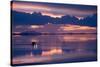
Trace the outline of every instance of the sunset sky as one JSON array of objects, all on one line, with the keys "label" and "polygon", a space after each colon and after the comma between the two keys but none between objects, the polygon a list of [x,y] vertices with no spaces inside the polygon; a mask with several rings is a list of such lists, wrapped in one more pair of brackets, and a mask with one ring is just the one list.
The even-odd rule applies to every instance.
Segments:
[{"label": "sunset sky", "polygon": [[[41,15],[45,15],[53,17],[61,17],[65,15],[76,16],[74,17],[81,18],[89,16],[93,16],[92,15],[97,13],[97,8],[96,6],[82,5],[73,5],[69,4],[71,5],[67,4],[68,5],[64,4],[50,3],[34,2],[30,2],[18,1],[14,1],[13,0],[12,5],[11,7],[13,11],[22,12],[31,14],[35,12],[39,12],[43,14]],[[86,26],[70,24],[58,24],[60,25],[52,24],[48,24],[48,22],[46,22],[45,25],[29,25],[31,26],[25,25],[27,26],[23,25],[20,25],[16,26],[13,28],[14,32],[17,32],[28,31],[26,30],[30,31],[45,32],[69,32],[84,33],[82,32],[91,33],[96,33],[96,27],[92,27],[88,25]],[[29,24],[32,23],[28,21],[27,23]],[[95,23],[96,24],[95,22],[89,22],[91,25],[91,23]],[[25,22],[22,22],[18,24],[24,23]],[[13,23],[17,23],[19,22],[15,22]],[[26,18],[22,17],[24,18],[23,20]],[[38,22],[33,22],[36,23]]]},{"label": "sunset sky", "polygon": [[98,11],[97,10],[96,6],[92,6],[82,5],[72,5],[66,4],[68,5],[64,4],[59,4],[61,5],[53,3],[52,4],[48,3],[43,3],[37,2],[39,3],[35,2],[23,2],[19,1],[21,2],[17,1],[15,1],[13,2],[11,8],[12,6],[12,10],[22,12],[30,13],[31,14],[35,12],[40,12],[44,15],[47,15],[53,17],[60,17],[64,15],[68,15],[75,16],[80,18],[94,14]]},{"label": "sunset sky", "polygon": [[96,27],[84,26],[77,25],[65,24],[67,25],[63,24],[57,24],[59,25],[55,24],[48,24],[44,25],[25,25],[21,26],[23,25],[18,25],[13,27],[13,32],[16,33],[20,33],[25,31],[29,32],[27,31],[33,31],[45,33],[96,33],[97,31],[96,32]]}]

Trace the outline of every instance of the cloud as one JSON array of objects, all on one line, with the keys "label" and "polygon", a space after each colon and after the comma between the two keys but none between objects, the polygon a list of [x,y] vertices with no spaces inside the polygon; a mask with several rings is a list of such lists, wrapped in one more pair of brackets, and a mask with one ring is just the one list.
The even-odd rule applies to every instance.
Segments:
[{"label": "cloud", "polygon": [[67,24],[47,24],[45,25],[20,25],[14,26],[13,30],[14,28],[13,32],[17,32],[15,31],[19,32],[30,31],[42,32],[43,34],[43,32],[54,33],[96,33],[97,32],[96,29],[97,31],[96,27],[84,26],[77,25]]},{"label": "cloud", "polygon": [[76,25],[72,25],[68,24],[70,25],[66,25],[59,27],[62,29],[66,31],[67,30],[95,30],[97,28],[93,27],[85,26]]},{"label": "cloud", "polygon": [[12,3],[12,10],[16,10],[17,11],[30,13],[35,12],[40,12],[44,14],[44,15],[48,15],[54,17],[62,17],[60,16],[68,14],[69,15],[79,16],[83,17],[81,16],[87,16],[93,14],[97,12],[97,10],[96,6],[92,6],[80,5],[72,5],[58,4],[43,3],[32,2],[34,3],[30,2],[16,2],[16,1]]},{"label": "cloud", "polygon": [[69,32],[73,33],[71,32],[78,33],[96,33],[96,27],[85,26],[75,25],[68,24],[66,25],[62,25],[59,29],[59,31]]}]

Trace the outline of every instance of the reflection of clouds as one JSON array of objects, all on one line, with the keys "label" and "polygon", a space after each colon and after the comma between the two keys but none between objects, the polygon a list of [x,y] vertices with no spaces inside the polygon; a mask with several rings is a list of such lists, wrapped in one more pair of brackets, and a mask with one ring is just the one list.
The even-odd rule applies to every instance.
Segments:
[{"label": "reflection of clouds", "polygon": [[[72,53],[67,53],[62,55],[54,55],[54,56],[50,56],[50,55],[43,55],[43,56],[33,56],[33,55],[29,55],[29,54],[24,56],[15,57],[12,59],[12,64],[25,64],[25,63],[33,63],[34,64],[34,63],[51,63],[55,61],[55,62],[59,60],[62,60],[58,62],[63,62],[63,61],[72,62],[72,61],[79,61],[80,60],[80,61],[84,61],[84,59],[87,59],[87,58],[93,58],[94,59],[94,57],[96,57],[96,54],[95,53],[91,53],[91,52],[72,52]],[[83,59],[80,59],[80,58],[83,58]],[[96,58],[95,58],[96,59]]]},{"label": "reflection of clouds", "polygon": [[26,56],[21,56],[13,58],[12,60],[12,64],[21,64],[34,63],[38,63],[42,62],[40,63],[44,62],[44,63],[48,62],[52,60],[52,57],[48,56],[49,57],[42,56],[38,56],[40,57],[29,55],[24,55]]},{"label": "reflection of clouds", "polygon": [[59,38],[63,41],[68,42],[79,42],[83,41],[96,40],[96,35],[89,34],[85,34],[81,35],[80,34],[76,35],[63,35]]},{"label": "reflection of clouds", "polygon": [[42,52],[42,56],[48,56],[56,54],[62,54],[63,53],[62,49],[58,48],[54,48],[48,51],[44,51]]},{"label": "reflection of clouds", "polygon": [[[74,35],[73,34],[71,35],[49,35],[33,36],[23,36],[15,40],[19,40],[21,41],[20,44],[21,42],[23,43],[19,45],[15,45],[18,47],[16,49],[14,48],[16,50],[20,50],[18,51],[23,53],[27,51],[22,51],[25,50],[30,50],[26,55],[19,56],[17,57],[13,57],[12,62],[14,64],[18,64],[29,63],[33,63],[42,62],[40,63],[44,62],[42,63],[47,62],[45,63],[50,62],[57,60],[62,59],[64,59],[61,61],[65,60],[70,61],[68,60],[72,61],[70,60],[75,59],[75,62],[77,58],[82,58],[86,58],[86,59],[90,57],[95,57],[96,55],[96,53],[94,53],[91,51],[86,50],[86,49],[90,49],[90,48],[94,49],[96,47],[91,47],[92,43],[90,44],[89,45],[87,41],[90,40],[96,40],[96,35],[94,34],[80,34],[76,35],[78,34]],[[34,41],[36,42],[37,40],[41,41],[39,45],[40,45],[40,49],[43,45],[44,48],[42,48],[42,54],[38,56],[34,55],[30,55],[30,54],[32,46],[27,44],[31,43],[28,41],[31,40],[29,41]],[[65,46],[64,43],[61,42],[65,41]],[[70,49],[72,48],[73,48],[76,50]],[[22,44],[26,44],[27,45],[22,45]],[[93,43],[93,45],[97,45],[95,44]],[[68,49],[69,48],[67,47],[71,47],[71,48]],[[16,44],[15,41],[14,44]],[[19,49],[20,47],[21,49],[21,50]],[[67,49],[69,50],[67,52]],[[79,42],[81,43],[76,43]],[[74,40],[74,44],[73,42]],[[65,48],[65,52],[64,50]],[[79,59],[81,60],[83,59]],[[82,42],[83,41],[85,42]],[[68,43],[69,42],[71,43]]]}]

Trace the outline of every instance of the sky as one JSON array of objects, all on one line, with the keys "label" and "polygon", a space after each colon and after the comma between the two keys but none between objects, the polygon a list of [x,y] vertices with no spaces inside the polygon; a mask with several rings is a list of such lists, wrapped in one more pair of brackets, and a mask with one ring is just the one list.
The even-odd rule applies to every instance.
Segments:
[{"label": "sky", "polygon": [[29,32],[27,31],[33,31],[45,33],[51,33],[49,32],[56,33],[96,33],[97,31],[96,32],[96,27],[84,26],[77,25],[65,24],[46,24],[44,25],[22,25],[24,26],[20,25],[14,26],[12,30],[14,33],[20,33],[25,31]]},{"label": "sky", "polygon": [[[31,14],[35,12],[40,12],[44,15],[50,16],[53,17],[61,17],[65,15],[75,16],[76,17],[81,18],[85,17],[90,16],[97,13],[97,7],[95,6],[85,5],[81,5],[65,4],[49,3],[35,2],[31,2],[17,1],[13,1],[12,5],[11,6],[12,10],[15,11],[19,12],[23,12]],[[13,28],[13,32],[17,32],[30,31],[45,32],[63,32],[67,33],[65,32],[71,33],[73,32],[76,33],[74,32],[79,33],[85,33],[83,32],[88,33],[96,33],[96,27],[84,26],[77,25],[73,25],[69,24],[71,25],[66,24],[62,25],[64,24],[54,25],[56,24],[45,24],[44,26],[38,25],[34,25],[30,26],[26,25],[27,26],[21,25],[23,26],[17,26]]]},{"label": "sky", "polygon": [[49,3],[35,2],[29,2],[19,1],[15,1],[13,2],[11,8],[12,6],[12,10],[21,12],[30,13],[31,14],[35,12],[40,12],[44,15],[47,15],[53,17],[60,17],[66,15],[75,16],[79,18],[85,17],[91,15],[95,14],[96,12],[97,14],[97,7],[96,6],[92,6],[91,4],[91,6],[87,5],[75,5],[69,4],[65,5],[67,4],[63,4],[51,3],[53,4]]}]

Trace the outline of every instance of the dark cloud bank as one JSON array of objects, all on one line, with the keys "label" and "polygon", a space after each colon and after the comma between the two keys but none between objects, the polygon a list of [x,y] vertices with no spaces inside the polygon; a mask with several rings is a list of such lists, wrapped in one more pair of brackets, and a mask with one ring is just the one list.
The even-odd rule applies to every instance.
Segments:
[{"label": "dark cloud bank", "polygon": [[42,13],[38,13],[34,12],[35,13],[31,14],[21,12],[13,11],[14,10],[10,11],[13,13],[11,14],[12,16],[11,20],[13,25],[31,25],[32,24],[39,25],[43,24],[41,25],[45,24],[49,23],[47,22],[54,24],[72,24],[81,25],[85,26],[83,25],[87,26],[91,26],[96,27],[97,25],[97,14],[94,14],[90,16],[85,17],[85,18],[80,20],[74,16],[67,15],[63,16],[60,18],[55,18],[48,16],[42,15]]}]

